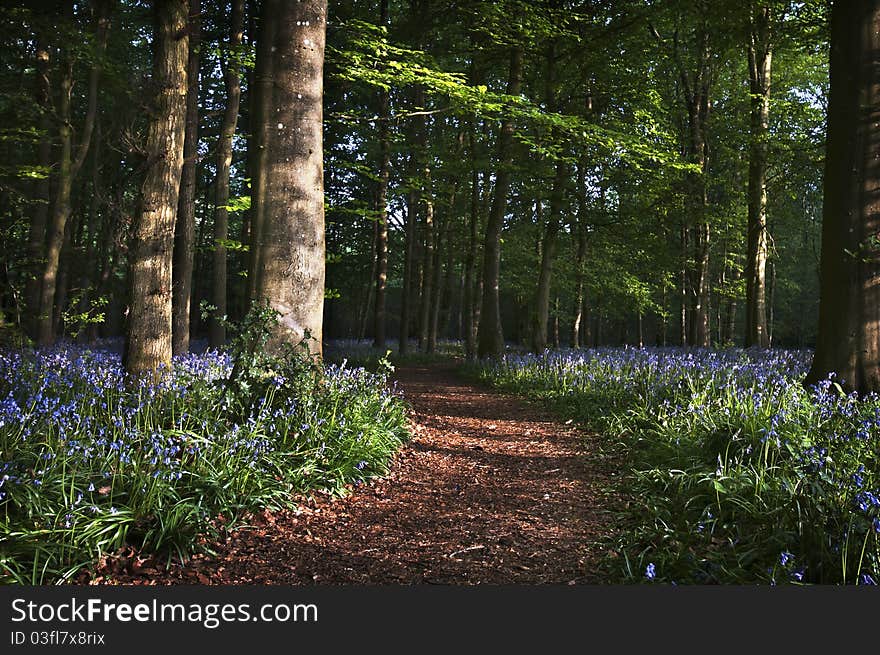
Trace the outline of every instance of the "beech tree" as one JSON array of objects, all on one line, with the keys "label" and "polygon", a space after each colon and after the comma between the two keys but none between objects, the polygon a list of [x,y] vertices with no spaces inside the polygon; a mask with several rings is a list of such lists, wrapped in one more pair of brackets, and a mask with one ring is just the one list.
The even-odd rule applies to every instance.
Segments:
[{"label": "beech tree", "polygon": [[188,4],[186,0],[154,0],[155,28],[153,50],[153,113],[149,123],[145,149],[147,160],[147,169],[141,192],[140,209],[135,218],[130,259],[130,292],[124,360],[125,370],[131,374],[156,373],[160,367],[170,365],[172,354],[172,266],[175,222],[182,168],[186,120],[188,45]]},{"label": "beech tree", "polygon": [[307,338],[310,352],[319,356],[322,352],[325,248],[324,234],[323,151],[323,72],[327,9],[327,0],[305,0],[301,2],[282,2],[272,20],[276,21],[271,69],[274,90],[266,139],[264,218],[261,231],[254,245],[258,255],[256,299],[267,302],[279,315],[278,324],[269,346],[277,350],[284,344],[296,345]]}]

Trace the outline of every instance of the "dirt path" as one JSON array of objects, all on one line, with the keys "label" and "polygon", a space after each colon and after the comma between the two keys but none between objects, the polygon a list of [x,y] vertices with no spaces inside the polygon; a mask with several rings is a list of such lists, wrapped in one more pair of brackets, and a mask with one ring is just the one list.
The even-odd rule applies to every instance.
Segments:
[{"label": "dirt path", "polygon": [[489,584],[596,583],[595,563],[600,554],[593,542],[609,528],[602,489],[608,474],[585,453],[585,435],[573,427],[560,424],[535,407],[460,380],[451,367],[402,367],[395,376],[412,408],[414,438],[398,456],[389,477],[361,486],[345,499],[318,498],[296,511],[264,513],[253,527],[234,532],[214,558],[198,558],[185,567],[156,576],[156,571],[146,571],[127,581],[220,583],[229,584]]}]

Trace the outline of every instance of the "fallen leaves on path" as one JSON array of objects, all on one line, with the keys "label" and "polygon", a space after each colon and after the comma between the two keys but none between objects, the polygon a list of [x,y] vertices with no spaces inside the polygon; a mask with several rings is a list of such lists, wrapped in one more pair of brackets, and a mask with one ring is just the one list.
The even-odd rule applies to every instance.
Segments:
[{"label": "fallen leaves on path", "polygon": [[450,367],[400,367],[395,377],[411,405],[412,439],[397,456],[388,477],[354,487],[344,499],[321,496],[304,499],[296,510],[257,513],[246,526],[228,534],[224,543],[211,544],[216,556],[197,555],[185,564],[162,562],[128,553],[104,560],[91,575],[83,573],[81,584],[531,584],[574,584],[599,582],[594,571],[600,554],[594,542],[609,530],[605,491],[610,474],[588,452],[591,438],[571,424],[556,421],[534,405],[463,382]]}]

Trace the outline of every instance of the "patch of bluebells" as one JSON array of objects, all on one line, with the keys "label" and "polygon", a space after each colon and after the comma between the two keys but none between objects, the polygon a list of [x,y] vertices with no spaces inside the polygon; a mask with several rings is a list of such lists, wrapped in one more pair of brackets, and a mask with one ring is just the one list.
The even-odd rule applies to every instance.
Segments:
[{"label": "patch of bluebells", "polygon": [[[774,580],[780,551],[808,564],[788,571],[786,578],[794,582],[858,582],[860,574],[878,575],[880,563],[880,397],[844,393],[832,375],[808,389],[802,383],[813,357],[810,351],[677,348],[602,348],[513,355],[479,365],[478,375],[497,385],[550,400],[565,414],[624,441],[635,472],[631,522],[641,525],[629,534],[629,548],[656,563],[676,579],[703,582],[749,582]],[[657,543],[674,544],[676,551],[663,553],[652,550]],[[716,513],[711,523],[705,519],[710,508]]]},{"label": "patch of bluebells", "polygon": [[[0,542],[6,533],[53,530],[58,532],[39,540],[57,541],[61,550],[79,542],[87,521],[127,521],[130,526],[147,526],[156,547],[178,535],[152,533],[147,524],[163,523],[159,515],[181,502],[192,502],[199,525],[185,526],[187,535],[205,528],[209,510],[230,514],[245,508],[289,501],[291,490],[313,488],[339,491],[345,483],[362,480],[381,471],[387,459],[405,437],[405,418],[400,394],[386,385],[384,376],[342,366],[327,366],[317,388],[313,378],[291,379],[297,372],[269,371],[270,385],[257,402],[241,404],[228,390],[227,379],[233,366],[227,353],[212,351],[176,357],[171,370],[156,381],[126,379],[119,353],[64,345],[41,351],[0,351],[0,505],[8,520],[0,525]],[[34,568],[28,559],[51,549],[21,538],[17,564],[26,571]],[[86,543],[83,550],[95,553],[95,543]],[[101,541],[99,548],[122,545]],[[131,533],[117,532],[117,543]]]}]

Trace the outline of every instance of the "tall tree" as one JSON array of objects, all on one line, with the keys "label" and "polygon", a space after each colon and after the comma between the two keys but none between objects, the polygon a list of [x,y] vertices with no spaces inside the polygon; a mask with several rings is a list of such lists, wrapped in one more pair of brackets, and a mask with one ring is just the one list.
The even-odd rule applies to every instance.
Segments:
[{"label": "tall tree", "polygon": [[[490,356],[500,356],[504,350],[504,340],[501,321],[500,306],[500,239],[507,207],[507,197],[510,186],[514,129],[513,118],[507,114],[501,123],[497,146],[498,166],[493,199],[486,226],[483,244],[483,290],[478,333],[478,356],[482,358]],[[507,94],[513,96],[520,94],[522,77],[523,57],[522,47],[517,45],[511,48],[507,88]]]},{"label": "tall tree", "polygon": [[311,353],[321,356],[322,346],[325,264],[322,124],[323,120],[323,72],[327,9],[327,0],[304,0],[300,2],[282,2],[274,18],[276,22],[272,70],[274,85],[272,123],[266,143],[264,226],[256,247],[259,259],[257,298],[266,300],[279,315],[279,323],[268,347],[278,350],[285,343],[296,345],[309,335],[312,340],[308,345]]},{"label": "tall tree", "polygon": [[226,333],[224,321],[227,315],[227,272],[228,206],[230,191],[230,171],[233,153],[233,141],[237,126],[241,93],[240,71],[241,49],[243,38],[244,10],[244,0],[233,0],[230,21],[230,32],[225,55],[221,57],[226,95],[226,103],[217,146],[217,165],[214,206],[214,233],[212,279],[212,303],[216,309],[209,326],[209,342],[214,347],[225,345]]},{"label": "tall tree", "polygon": [[880,0],[835,0],[831,9],[830,93],[829,97],[822,230],[820,298],[817,344],[813,364],[805,381],[811,385],[833,372],[847,388],[861,392],[880,392],[880,244],[877,239],[880,229],[880,130],[877,123],[880,112]]},{"label": "tall tree", "polygon": [[767,172],[772,53],[771,6],[760,6],[752,11],[749,34],[748,59],[750,98],[750,127],[748,205],[746,279],[746,346],[765,348],[770,345],[767,321],[766,288],[766,268],[768,256],[767,211]]},{"label": "tall tree", "polygon": [[[374,346],[379,349],[385,349],[386,333],[386,288],[388,273],[388,222],[387,199],[390,171],[390,146],[389,107],[390,95],[387,89],[383,88],[378,93],[379,112],[378,117],[379,139],[379,168],[375,207],[377,225],[376,230],[376,261],[374,323]],[[387,31],[388,25],[388,0],[380,0],[380,26]]]},{"label": "tall tree", "polygon": [[[59,128],[60,151],[52,209],[47,230],[47,243],[40,284],[40,296],[36,335],[38,345],[47,346],[54,341],[55,298],[59,267],[67,223],[71,213],[71,197],[74,183],[88,154],[97,113],[98,99],[98,87],[109,28],[109,18],[112,7],[110,0],[101,0],[94,5],[94,24],[96,51],[89,73],[86,112],[78,145],[74,143],[74,129],[71,116],[75,58],[70,45],[63,49],[57,113]],[[74,15],[74,2],[64,3],[64,14],[72,22]]]},{"label": "tall tree", "polygon": [[199,76],[201,57],[201,0],[189,0],[189,49],[187,69],[187,101],[183,164],[175,229],[172,300],[173,333],[173,354],[188,353],[190,344],[190,323],[195,237],[195,200],[197,183],[199,126]]},{"label": "tall tree", "polygon": [[29,316],[27,322],[28,332],[33,337],[37,336],[38,323],[35,319],[39,315],[41,290],[40,264],[43,260],[51,190],[48,172],[51,164],[52,145],[50,137],[51,119],[50,49],[47,36],[42,29],[36,38],[35,57],[36,70],[35,101],[40,111],[39,125],[41,136],[37,151],[37,163],[43,170],[42,178],[35,184],[35,194],[37,203],[32,213],[28,241],[29,272],[25,289],[25,301]]},{"label": "tall tree", "polygon": [[188,46],[188,2],[184,0],[154,0],[155,34],[153,48],[153,109],[149,122],[145,148],[148,166],[142,187],[139,210],[134,220],[130,261],[130,299],[124,357],[125,370],[131,374],[156,373],[160,367],[170,365],[172,354],[172,270],[174,231],[182,168],[186,121]]}]

